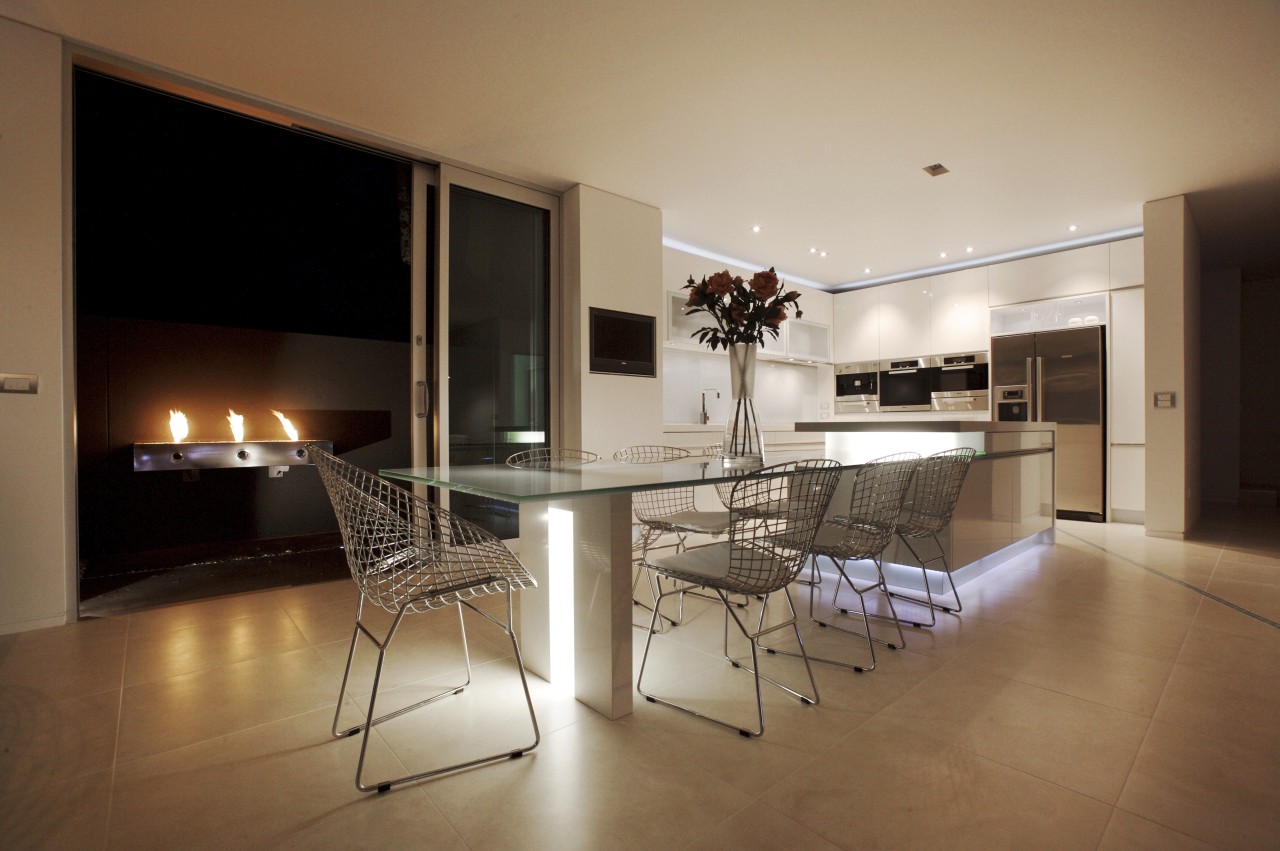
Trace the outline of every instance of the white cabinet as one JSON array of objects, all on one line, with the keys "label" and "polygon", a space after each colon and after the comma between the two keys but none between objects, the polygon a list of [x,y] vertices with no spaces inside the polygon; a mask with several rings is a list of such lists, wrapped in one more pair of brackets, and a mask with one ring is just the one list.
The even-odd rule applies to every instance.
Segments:
[{"label": "white cabinet", "polygon": [[1144,341],[1144,289],[1137,288],[1111,293],[1110,351],[1107,358],[1109,377],[1109,441],[1114,444],[1145,444],[1145,415],[1146,411]]},{"label": "white cabinet", "polygon": [[1109,289],[1119,289],[1143,284],[1145,279],[1144,270],[1143,237],[1118,241],[1109,244]]},{"label": "white cabinet", "polygon": [[831,328],[823,324],[801,319],[789,319],[784,324],[787,334],[787,351],[789,357],[805,361],[830,362],[832,353],[831,338]]},{"label": "white cabinet", "polygon": [[930,339],[931,303],[930,288],[932,278],[925,278],[884,285],[880,287],[879,311],[880,359],[929,355],[933,352]]},{"label": "white cabinet", "polygon": [[670,291],[666,300],[667,308],[666,337],[667,342],[683,346],[698,347],[697,339],[692,335],[701,328],[715,323],[706,313],[696,313],[689,316],[685,316],[685,308],[688,298],[688,293],[683,291]]},{"label": "white cabinet", "polygon": [[930,342],[929,354],[940,354],[987,350],[989,346],[988,267],[979,267],[931,277]]},{"label": "white cabinet", "polygon": [[1118,522],[1142,522],[1142,516],[1145,511],[1145,446],[1111,446],[1110,451],[1110,497],[1111,519]]},{"label": "white cabinet", "polygon": [[1110,289],[1110,252],[1108,244],[1099,244],[989,266],[989,306],[997,306],[1049,299],[1085,293],[1102,292]]},{"label": "white cabinet", "polygon": [[872,361],[880,359],[879,293],[882,287],[871,287],[837,294],[834,298],[834,360],[838,363]]}]

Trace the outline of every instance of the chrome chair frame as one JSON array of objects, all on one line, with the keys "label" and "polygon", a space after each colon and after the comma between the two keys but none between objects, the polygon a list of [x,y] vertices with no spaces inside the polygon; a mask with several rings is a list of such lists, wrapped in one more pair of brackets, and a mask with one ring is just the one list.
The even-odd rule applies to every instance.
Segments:
[{"label": "chrome chair frame", "polygon": [[[809,603],[809,619],[820,627],[865,639],[870,656],[870,665],[859,665],[809,654],[812,660],[847,668],[859,673],[873,671],[877,665],[875,647],[877,643],[896,650],[905,646],[905,638],[883,574],[882,554],[894,536],[897,522],[920,460],[919,453],[909,452],[880,457],[862,465],[855,471],[846,513],[824,522],[817,534],[811,550],[816,581],[810,584]],[[832,597],[832,609],[846,615],[855,614],[862,619],[863,632],[843,627],[819,618],[815,612],[816,589],[821,585],[821,575],[817,570],[818,557],[826,557],[837,570],[836,585]],[[856,584],[845,569],[847,562],[869,560],[876,566],[876,580],[868,584]],[[873,635],[870,626],[871,618],[892,621],[898,633],[897,644]],[[865,595],[877,589],[884,595],[891,614],[887,616],[868,612]],[[842,582],[859,597],[859,611],[853,612],[838,603]],[[766,648],[771,652],[787,652]]]},{"label": "chrome chair frame", "polygon": [[[963,609],[944,550],[937,536],[952,521],[965,478],[976,452],[973,448],[958,448],[935,453],[923,459],[917,469],[914,487],[897,524],[896,534],[919,564],[924,581],[925,599],[895,591],[889,592],[892,597],[929,607],[930,622],[908,621],[913,627],[926,628],[937,625],[936,608],[953,615],[960,613]],[[929,585],[928,570],[937,560],[942,562],[941,570],[947,578],[955,606],[936,603]],[[931,539],[939,554],[928,559],[923,559],[912,542]]]},{"label": "chrome chair frame", "polygon": [[544,448],[526,450],[512,454],[506,460],[506,465],[518,469],[563,469],[579,466],[599,460],[599,455],[583,450],[564,448]]},{"label": "chrome chair frame", "polygon": [[[633,603],[651,611],[653,607],[635,598],[642,572],[648,577],[650,592],[655,605],[661,594],[659,581],[648,568],[649,554],[664,534],[676,535],[675,552],[684,551],[688,534],[723,535],[729,523],[728,512],[708,512],[697,509],[694,487],[685,487],[640,491],[632,495],[633,512],[638,522],[656,534],[642,536],[643,542],[638,563],[641,567],[633,581]],[[686,449],[662,445],[645,444],[624,448],[614,453],[613,460],[630,464],[660,463],[688,458],[692,453]],[[662,616],[662,622],[675,626],[683,620],[683,597],[676,617]]]},{"label": "chrome chair frame", "polygon": [[[650,702],[664,704],[752,737],[764,734],[765,722],[761,681],[767,682],[798,698],[804,704],[817,705],[820,697],[798,628],[795,609],[787,596],[790,618],[765,628],[763,610],[758,623],[751,628],[739,615],[726,595],[733,593],[767,596],[786,587],[799,571],[835,490],[840,470],[836,461],[820,460],[784,463],[765,468],[736,482],[731,499],[728,540],[665,557],[653,563],[653,568],[662,575],[706,588],[715,593],[725,612],[725,657],[735,668],[744,668],[754,676],[758,728],[751,729],[699,712],[690,707],[645,691],[642,685],[663,599],[681,593],[679,589],[663,592],[655,605],[637,680],[637,691]],[[808,676],[811,696],[760,673],[759,640],[764,636],[789,628],[795,636]],[[729,618],[750,645],[751,663],[749,667],[728,654]]]},{"label": "chrome chair frame", "polygon": [[[362,733],[355,783],[359,791],[388,791],[391,787],[490,762],[519,757],[538,746],[541,737],[513,624],[513,591],[536,586],[536,581],[503,543],[487,531],[309,443],[307,449],[334,508],[351,574],[361,594],[331,730],[336,739]],[[370,783],[363,782],[364,765],[372,726],[461,692],[470,684],[472,675],[463,611],[464,606],[499,627],[510,639],[533,731],[532,743],[439,768]],[[457,608],[466,668],[466,679],[412,705],[380,716],[375,713],[385,657],[406,615],[450,608]],[[363,636],[378,650],[367,712],[362,723],[340,729],[340,720],[358,640]],[[363,621],[366,602],[395,615],[385,635],[380,639]],[[506,595],[506,622],[475,606],[473,601],[489,594]]]}]

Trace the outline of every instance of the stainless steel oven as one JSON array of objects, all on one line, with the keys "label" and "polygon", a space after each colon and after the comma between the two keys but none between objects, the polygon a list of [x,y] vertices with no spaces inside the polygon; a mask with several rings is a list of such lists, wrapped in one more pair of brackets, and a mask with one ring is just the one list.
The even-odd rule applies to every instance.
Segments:
[{"label": "stainless steel oven", "polygon": [[974,352],[930,357],[932,377],[931,401],[933,410],[944,411],[985,411],[989,409],[989,371],[988,356],[986,352]]},{"label": "stainless steel oven", "polygon": [[932,372],[928,366],[926,357],[916,358],[901,358],[881,361],[879,371],[879,411],[932,411]]},{"label": "stainless steel oven", "polygon": [[839,414],[860,413],[871,413],[878,411],[878,377],[879,361],[838,364],[835,369],[836,390],[835,395],[835,412]]}]

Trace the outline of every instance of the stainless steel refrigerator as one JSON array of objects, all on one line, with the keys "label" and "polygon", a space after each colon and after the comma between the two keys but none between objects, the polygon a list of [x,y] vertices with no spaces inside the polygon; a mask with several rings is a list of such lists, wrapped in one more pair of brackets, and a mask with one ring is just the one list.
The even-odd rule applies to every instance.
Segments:
[{"label": "stainless steel refrigerator", "polygon": [[1058,518],[1105,521],[1105,362],[1103,326],[1089,326],[1049,331],[992,337],[990,362],[994,420],[1003,421],[1056,422],[1056,502]]}]

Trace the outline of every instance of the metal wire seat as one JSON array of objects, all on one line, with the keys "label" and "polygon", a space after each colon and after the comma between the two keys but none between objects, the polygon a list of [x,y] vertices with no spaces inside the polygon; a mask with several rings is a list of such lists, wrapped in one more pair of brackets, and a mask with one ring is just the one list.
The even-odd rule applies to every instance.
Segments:
[{"label": "metal wire seat", "polygon": [[[937,535],[951,523],[964,481],[976,451],[970,448],[960,448],[935,453],[922,460],[916,472],[914,486],[897,523],[896,534],[921,566],[926,595],[925,599],[898,592],[891,592],[891,596],[929,607],[930,623],[908,621],[915,627],[931,627],[937,624],[935,608],[950,613],[960,613],[962,607],[945,553]],[[928,569],[941,570],[946,576],[956,605],[950,606],[935,603],[928,579]],[[938,554],[924,560],[912,542],[918,542],[931,538]],[[940,560],[941,568],[929,567]]]},{"label": "metal wire seat", "polygon": [[[691,487],[641,491],[632,494],[632,508],[636,519],[648,532],[641,536],[639,564],[647,568],[650,551],[659,547],[659,539],[665,534],[672,533],[676,536],[675,550],[682,551],[685,547],[687,534],[723,535],[729,526],[729,511],[703,511],[696,508],[695,488]],[[612,457],[619,462],[634,464],[657,463],[687,458],[692,453],[682,448],[658,445],[637,445],[617,451]],[[661,592],[657,583],[650,574],[649,583],[653,601],[657,600]],[[634,598],[640,578],[638,573],[633,582],[633,602],[647,608],[652,607]],[[679,622],[679,617],[674,619],[667,617],[666,621],[674,625]]]},{"label": "metal wire seat", "polygon": [[[348,565],[361,595],[333,723],[335,738],[363,733],[355,784],[362,791],[385,791],[397,785],[500,759],[519,757],[537,746],[541,738],[513,625],[513,590],[536,587],[536,581],[501,541],[481,528],[339,458],[310,443],[306,448],[320,475],[337,517]],[[510,639],[533,730],[533,741],[526,746],[390,780],[364,783],[362,777],[370,730],[377,724],[461,691],[471,682],[471,669],[462,610],[463,606],[498,626]],[[465,683],[448,687],[429,698],[379,717],[374,714],[385,655],[406,614],[448,608],[457,608],[467,672]],[[357,642],[362,635],[377,648],[377,659],[366,719],[355,727],[338,729]],[[362,621],[366,602],[395,614],[386,635],[380,641]],[[476,598],[493,594],[506,594],[506,622],[472,604]]]},{"label": "metal wire seat", "polygon": [[544,448],[537,448],[514,453],[506,459],[506,465],[519,469],[558,469],[574,467],[599,460],[598,454],[582,450],[562,448],[558,449]]},{"label": "metal wire seat", "polygon": [[[809,618],[820,626],[866,639],[871,661],[868,667],[810,655],[811,659],[850,668],[858,672],[875,670],[876,665],[875,642],[896,650],[904,646],[904,639],[882,571],[882,553],[892,539],[901,510],[920,459],[919,453],[910,452],[881,457],[863,465],[855,472],[847,512],[822,523],[810,551],[815,563],[815,581],[810,585]],[[815,592],[822,579],[816,568],[817,557],[827,557],[837,569],[836,584],[832,599],[832,606],[842,614],[850,614],[850,610],[840,605],[838,598],[842,582],[859,597],[859,609],[854,614],[862,618],[863,632],[847,629],[821,619],[815,615]],[[851,579],[845,569],[847,562],[869,560],[875,565],[877,578],[874,582],[859,584]],[[869,618],[877,617],[893,621],[898,633],[898,644],[872,636]],[[883,592],[892,616],[868,614],[864,594],[874,590]]]},{"label": "metal wire seat", "polygon": [[[736,482],[731,499],[728,540],[658,559],[651,566],[661,575],[699,585],[714,592],[725,610],[725,657],[736,667],[744,666],[728,654],[728,624],[730,617],[749,643],[751,652],[750,672],[755,676],[758,728],[753,730],[707,715],[645,691],[643,681],[663,598],[682,592],[678,589],[662,592],[655,606],[637,681],[637,690],[650,701],[670,706],[733,729],[745,736],[758,736],[764,732],[764,711],[760,684],[763,679],[811,705],[820,700],[796,622],[796,614],[787,595],[790,618],[765,627],[763,606],[758,624],[747,625],[726,595],[733,593],[766,596],[786,587],[800,570],[839,479],[839,464],[830,460],[790,462],[767,467]],[[789,628],[794,634],[808,673],[812,695],[805,694],[759,673],[758,640],[763,636]]]}]

